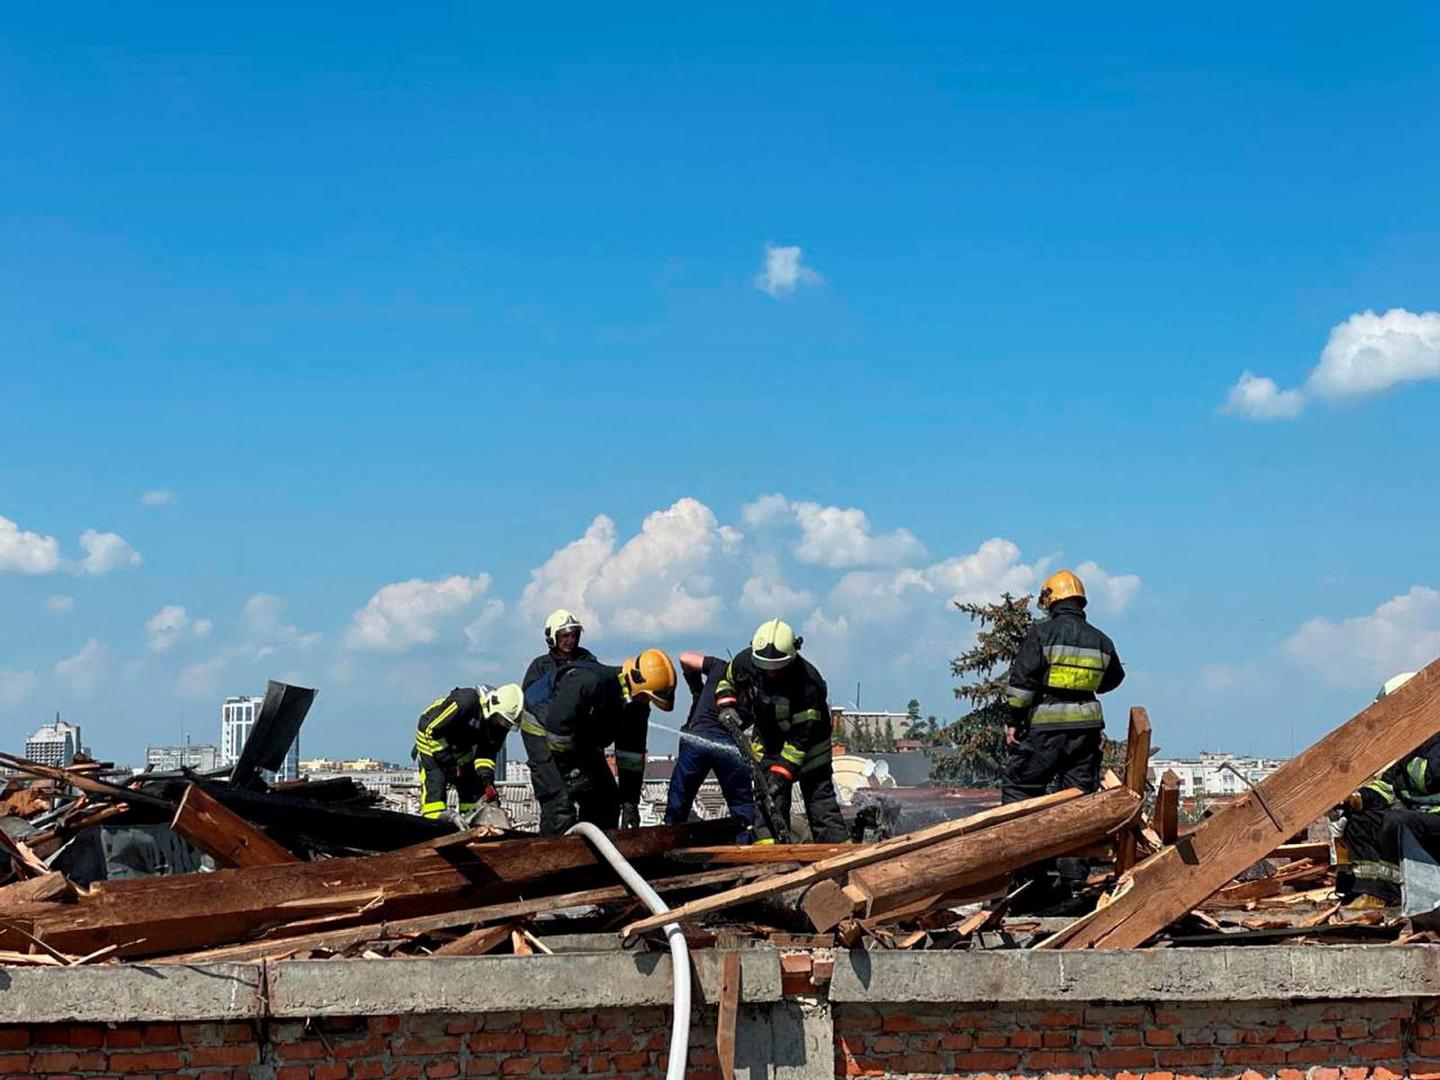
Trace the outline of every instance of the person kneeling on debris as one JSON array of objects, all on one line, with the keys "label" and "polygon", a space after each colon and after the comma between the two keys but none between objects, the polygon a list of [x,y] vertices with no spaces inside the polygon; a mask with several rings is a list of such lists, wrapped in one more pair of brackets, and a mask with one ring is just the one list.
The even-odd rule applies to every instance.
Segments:
[{"label": "person kneeling on debris", "polygon": [[[1398,905],[1401,898],[1401,864],[1402,832],[1407,829],[1419,839],[1440,838],[1440,735],[1434,736],[1406,758],[1400,759],[1348,797],[1339,809],[1340,830],[1336,840],[1336,893],[1352,911]],[[1411,671],[1390,678],[1375,696],[1377,701],[1398,690],[1414,677]]]},{"label": "person kneeling on debris", "polygon": [[[558,667],[544,723],[547,760],[530,759],[532,778],[551,763],[562,787],[561,798],[541,805],[541,834],[555,835],[565,832],[580,819],[607,829],[639,827],[639,803],[643,784],[650,706],[669,712],[675,703],[676,673],[671,659],[660,649],[648,649],[617,667],[582,660]],[[618,781],[606,762],[605,749],[614,743]]]},{"label": "person kneeling on debris", "polygon": [[519,685],[511,683],[495,688],[484,685],[454,688],[450,694],[431,703],[419,717],[412,756],[419,763],[421,776],[421,814],[436,820],[446,813],[448,787],[454,786],[457,792],[459,817],[467,826],[482,797],[489,806],[499,809],[499,797],[494,784],[497,757],[509,732],[519,727],[524,713],[524,695]]},{"label": "person kneeling on debris", "polygon": [[664,820],[667,825],[682,824],[688,820],[700,787],[709,773],[714,772],[732,816],[743,821],[743,830],[739,838],[742,843],[752,840],[756,814],[751,772],[745,757],[750,750],[747,740],[736,725],[733,730],[720,721],[715,692],[726,671],[727,660],[697,652],[680,653],[682,673],[692,693],[692,706],[682,731],[674,769],[671,777]]},{"label": "person kneeling on debris", "polygon": [[[1010,711],[1005,734],[1010,753],[1001,789],[1001,802],[1008,804],[1074,786],[1087,794],[1099,790],[1104,721],[1099,695],[1117,688],[1124,679],[1124,671],[1113,641],[1085,618],[1086,594],[1078,575],[1063,569],[1046,580],[1037,601],[1048,617],[1032,624],[1010,668],[1005,685],[1005,702]],[[1047,892],[1050,864],[1031,868],[1031,893]],[[1041,905],[1046,898],[1033,894],[1028,903]]]},{"label": "person kneeling on debris", "polygon": [[793,786],[798,782],[813,840],[819,843],[844,843],[849,835],[838,802],[833,781],[831,717],[826,682],[813,664],[798,655],[802,641],[784,621],[775,618],[759,626],[749,647],[736,655],[717,684],[715,698],[721,722],[728,727],[751,728],[764,775],[756,780],[758,843],[787,841]]}]

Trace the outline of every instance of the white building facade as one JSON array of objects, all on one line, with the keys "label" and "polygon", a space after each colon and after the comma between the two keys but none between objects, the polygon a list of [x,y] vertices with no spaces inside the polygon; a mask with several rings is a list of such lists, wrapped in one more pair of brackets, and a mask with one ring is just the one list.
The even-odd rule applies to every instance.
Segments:
[{"label": "white building facade", "polygon": [[195,744],[187,743],[182,745],[162,746],[147,746],[145,764],[147,770],[161,772],[177,771],[184,768],[200,772],[208,772],[221,767],[221,757],[219,748],[213,744]]},{"label": "white building facade", "polygon": [[[239,696],[226,698],[222,705],[220,755],[220,766],[231,766],[237,762],[258,718],[264,700],[263,696]],[[294,780],[299,778],[300,741],[298,735],[288,751],[278,775],[265,774],[269,779]]]},{"label": "white building facade", "polygon": [[82,748],[80,726],[63,722],[57,714],[56,720],[37,729],[26,741],[23,755],[30,760],[54,767],[63,767],[71,765],[76,755]]},{"label": "white building facade", "polygon": [[1250,757],[1224,752],[1201,752],[1198,757],[1170,759],[1152,758],[1150,762],[1151,782],[1158,784],[1159,779],[1167,770],[1175,773],[1180,782],[1179,792],[1182,798],[1223,796],[1228,797],[1240,795],[1272,773],[1285,762],[1281,759]]}]

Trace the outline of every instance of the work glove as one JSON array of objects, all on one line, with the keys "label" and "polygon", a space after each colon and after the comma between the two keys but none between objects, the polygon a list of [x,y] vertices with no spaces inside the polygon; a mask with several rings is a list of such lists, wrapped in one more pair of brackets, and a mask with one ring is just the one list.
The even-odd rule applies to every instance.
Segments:
[{"label": "work glove", "polygon": [[577,767],[569,770],[565,775],[566,784],[572,798],[576,798],[593,793],[596,788],[587,773]]},{"label": "work glove", "polygon": [[494,804],[499,804],[501,800],[496,788],[491,784],[486,787],[483,794],[483,802]]},{"label": "work glove", "polygon": [[767,776],[776,778],[782,783],[783,787],[787,787],[795,781],[797,773],[794,766],[779,756],[773,756],[763,759],[762,766]]},{"label": "work glove", "polygon": [[633,803],[623,803],[620,808],[620,829],[635,829],[640,827],[640,815],[638,806]]}]

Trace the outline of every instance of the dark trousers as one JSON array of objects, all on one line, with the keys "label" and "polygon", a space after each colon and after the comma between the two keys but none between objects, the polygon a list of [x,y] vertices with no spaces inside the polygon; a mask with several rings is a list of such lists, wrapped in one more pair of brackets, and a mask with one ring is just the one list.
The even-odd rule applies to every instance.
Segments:
[{"label": "dark trousers", "polygon": [[1346,901],[1361,895],[1375,896],[1390,906],[1400,901],[1399,839],[1398,829],[1403,820],[1398,817],[1386,829],[1386,822],[1391,815],[1408,813],[1402,808],[1396,808],[1376,792],[1361,788],[1362,806],[1358,809],[1346,809],[1342,841],[1350,859],[1336,867],[1336,893]]},{"label": "dark trousers", "polygon": [[448,787],[452,785],[456,788],[461,813],[474,810],[480,794],[478,778],[475,772],[473,757],[463,763],[444,762],[428,754],[421,753],[417,755],[421,778],[421,811],[425,817],[436,818],[445,811]]},{"label": "dark trousers", "polygon": [[799,787],[813,843],[842,843],[849,839],[849,833],[836,796],[831,765],[827,762],[821,766],[801,773],[796,784],[787,786],[777,792],[775,799],[776,808],[783,821],[790,821],[794,787]]},{"label": "dark trousers", "polygon": [[572,791],[564,771],[554,758],[544,737],[523,733],[531,775],[532,788],[540,805],[540,831],[542,835],[561,835],[578,821],[586,821],[605,829],[615,829],[619,823],[620,800],[618,786],[601,750],[590,748],[577,752],[569,764],[580,771],[584,780],[580,794]]},{"label": "dark trousers", "polygon": [[[1400,866],[1404,845],[1404,833],[1410,833],[1423,849],[1433,857],[1440,858],[1440,812],[1413,809],[1393,808],[1385,813],[1380,826],[1380,856],[1382,860],[1390,860],[1394,866],[1395,878],[1392,888],[1388,890],[1374,889],[1365,890],[1384,899],[1390,904],[1398,904],[1401,900],[1401,875]],[[1350,826],[1347,822],[1346,837],[1348,842]]]},{"label": "dark trousers", "polygon": [[712,747],[692,740],[682,739],[669,785],[665,818],[665,824],[681,824],[688,820],[699,789],[709,773],[713,771],[721,788],[731,815],[744,821],[743,838],[754,824],[756,811],[750,770],[735,751],[729,751],[731,744],[727,735],[717,735],[714,740],[726,748]]},{"label": "dark trousers", "polygon": [[1030,728],[1015,746],[1010,748],[1010,754],[1001,788],[1001,803],[1006,804],[1043,795],[1050,791],[1076,787],[1087,793],[1098,791],[1102,757],[1103,731],[1098,729],[1080,730],[1048,730],[1042,726]]}]

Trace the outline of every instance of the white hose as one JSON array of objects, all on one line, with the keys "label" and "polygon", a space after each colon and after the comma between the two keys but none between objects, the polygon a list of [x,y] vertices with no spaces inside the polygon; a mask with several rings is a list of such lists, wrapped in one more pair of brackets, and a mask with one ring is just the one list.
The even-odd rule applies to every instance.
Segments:
[{"label": "white hose", "polygon": [[[666,1080],[683,1080],[686,1071],[691,1005],[691,974],[688,947],[678,922],[669,922],[663,926],[670,947],[672,959],[673,999],[672,1027]],[[638,873],[600,829],[590,823],[580,822],[567,831],[583,836],[614,869],[624,882],[653,914],[663,914],[670,910],[657,893]]]}]

